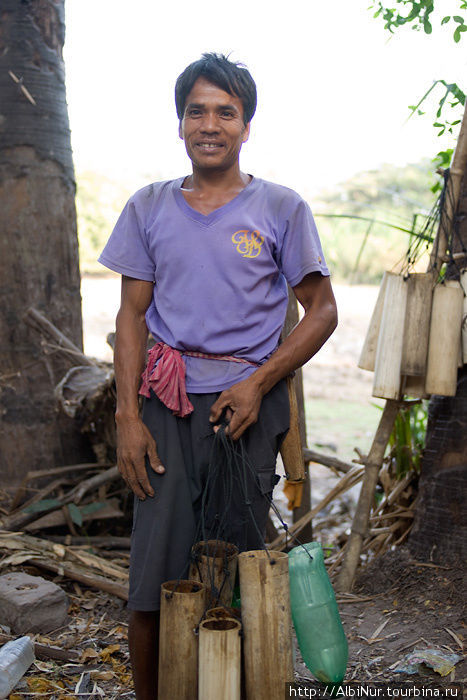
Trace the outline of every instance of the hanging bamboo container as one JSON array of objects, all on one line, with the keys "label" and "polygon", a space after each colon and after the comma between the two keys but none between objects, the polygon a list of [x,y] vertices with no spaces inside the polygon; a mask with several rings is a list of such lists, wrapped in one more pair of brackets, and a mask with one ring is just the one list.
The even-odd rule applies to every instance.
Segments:
[{"label": "hanging bamboo container", "polygon": [[209,607],[220,606],[231,606],[237,568],[238,556],[238,549],[235,545],[219,540],[200,541],[194,545],[192,552],[194,559],[190,567],[189,579],[202,581],[208,589],[208,603]]},{"label": "hanging bamboo container", "polygon": [[184,580],[164,582],[161,589],[160,635],[159,648],[159,673],[158,696],[159,700],[172,700],[176,698],[180,700],[195,700],[198,696],[198,638],[195,632],[204,613],[206,598],[206,587],[198,581]]},{"label": "hanging bamboo container", "polygon": [[385,294],[387,281],[387,275],[391,273],[385,272],[382,279],[379,290],[377,299],[370,322],[358,364],[358,367],[365,370],[374,371],[375,367],[376,353],[378,339],[381,322]]},{"label": "hanging bamboo container", "polygon": [[433,287],[433,277],[431,273],[412,273],[407,281],[407,301],[404,330],[404,336],[401,369],[403,375],[422,377],[426,374],[427,359]]},{"label": "hanging bamboo container", "polygon": [[293,681],[293,670],[291,618],[288,571],[288,554],[271,550],[269,554],[263,550],[242,552],[239,556],[240,589],[242,604],[242,620],[244,632],[244,657],[247,700],[283,700],[285,683]]},{"label": "hanging bamboo container", "polygon": [[240,636],[241,628],[240,622],[231,618],[221,619],[210,618],[201,623],[199,629],[199,700],[240,700],[241,658],[241,640]]},{"label": "hanging bamboo container", "polygon": [[462,288],[459,282],[451,280],[437,286],[434,291],[430,331],[426,385],[426,389],[429,394],[436,394],[446,396],[455,396],[457,387],[457,375],[464,297]]},{"label": "hanging bamboo container", "polygon": [[377,345],[373,391],[373,396],[396,400],[400,397],[401,379],[401,367],[404,330],[408,288],[407,283],[402,276],[391,273],[386,273],[387,280],[380,328]]},{"label": "hanging bamboo container", "polygon": [[426,391],[425,386],[426,378],[423,376],[404,376],[402,383],[402,393],[409,397],[421,399],[425,399],[429,397]]},{"label": "hanging bamboo container", "polygon": [[305,481],[305,471],[301,440],[299,429],[299,420],[297,398],[293,378],[288,376],[287,381],[290,409],[290,428],[280,448],[280,452],[286,475],[287,480],[296,483],[300,483]]},{"label": "hanging bamboo container", "polygon": [[467,270],[463,270],[461,277],[461,285],[463,289],[464,294],[463,309],[462,332],[462,350],[463,364],[467,364]]},{"label": "hanging bamboo container", "polygon": [[206,619],[212,618],[213,619],[240,619],[240,613],[239,609],[235,609],[230,607],[223,606],[219,606],[219,607],[208,609],[205,614]]}]

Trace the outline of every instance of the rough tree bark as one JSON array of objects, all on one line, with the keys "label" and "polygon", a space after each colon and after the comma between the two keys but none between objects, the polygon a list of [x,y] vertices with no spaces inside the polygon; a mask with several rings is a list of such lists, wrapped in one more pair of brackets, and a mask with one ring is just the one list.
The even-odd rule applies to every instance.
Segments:
[{"label": "rough tree bark", "polygon": [[64,0],[2,0],[0,11],[0,318],[0,486],[6,488],[15,484],[27,471],[80,460],[84,447],[73,422],[59,414],[53,394],[54,387],[68,366],[55,354],[44,355],[39,336],[23,322],[23,314],[31,305],[40,310],[78,346],[82,347],[81,303],[75,204],[75,186],[66,100],[62,49],[64,41]]},{"label": "rough tree bark", "polygon": [[[457,393],[455,397],[434,396],[430,399],[426,443],[422,461],[418,498],[414,523],[408,542],[410,550],[417,558],[439,562],[464,561],[467,552],[467,364],[458,371]],[[453,263],[448,264],[447,275],[448,279],[459,279],[459,271],[467,267],[467,169],[463,177],[457,211],[452,252],[457,256]]]}]

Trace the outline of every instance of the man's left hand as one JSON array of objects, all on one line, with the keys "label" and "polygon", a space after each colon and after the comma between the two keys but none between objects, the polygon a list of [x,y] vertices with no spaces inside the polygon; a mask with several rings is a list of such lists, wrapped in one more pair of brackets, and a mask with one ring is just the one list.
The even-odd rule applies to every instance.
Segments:
[{"label": "man's left hand", "polygon": [[210,415],[210,422],[215,423],[219,420],[224,409],[226,409],[226,417],[229,422],[225,432],[233,440],[238,440],[248,427],[257,421],[263,395],[256,381],[251,377],[234,385],[228,389],[223,391],[211,408]]}]

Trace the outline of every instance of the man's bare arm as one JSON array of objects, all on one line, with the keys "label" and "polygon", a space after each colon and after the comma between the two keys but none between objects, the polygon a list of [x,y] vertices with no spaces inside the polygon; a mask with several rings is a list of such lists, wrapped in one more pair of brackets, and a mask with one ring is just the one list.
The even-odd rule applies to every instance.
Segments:
[{"label": "man's bare arm", "polygon": [[144,368],[148,331],[145,319],[145,313],[150,304],[153,292],[153,283],[122,276],[121,306],[117,315],[114,360],[117,395],[116,424],[117,428],[117,463],[121,474],[128,485],[138,497],[144,500],[147,495],[153,496],[154,492],[148,479],[145,466],[145,456],[148,456],[151,466],[157,473],[163,473],[164,469],[157,454],[156,444],[149,431],[140,418],[138,407],[138,391],[142,372]]},{"label": "man's bare arm", "polygon": [[337,309],[329,277],[325,277],[318,273],[310,273],[292,290],[305,311],[304,316],[290,334],[267,361],[249,377],[224,391],[211,408],[210,420],[216,423],[225,407],[230,418],[228,431],[234,440],[238,439],[249,426],[256,422],[263,397],[277,382],[308,361],[323,345],[337,326]]}]

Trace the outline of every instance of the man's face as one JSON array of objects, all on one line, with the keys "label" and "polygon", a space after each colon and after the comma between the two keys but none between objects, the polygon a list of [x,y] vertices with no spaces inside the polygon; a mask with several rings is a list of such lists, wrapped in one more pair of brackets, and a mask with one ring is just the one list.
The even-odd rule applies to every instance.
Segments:
[{"label": "man's face", "polygon": [[187,97],[183,119],[180,123],[179,134],[184,141],[187,153],[194,166],[203,169],[211,168],[225,170],[235,164],[238,160],[242,144],[247,141],[249,134],[249,124],[245,125],[243,121],[243,106],[240,98],[229,94],[203,78],[199,78],[195,83],[191,91]]}]

